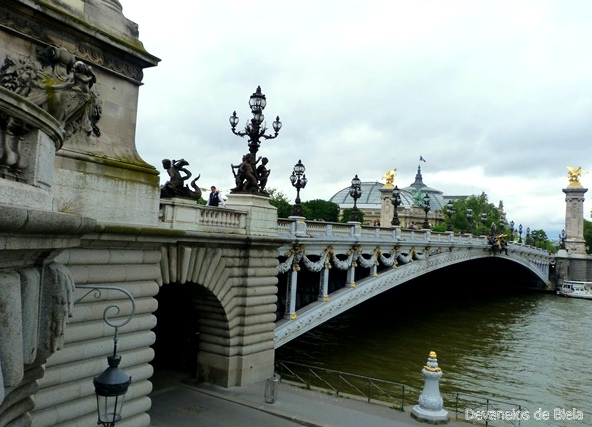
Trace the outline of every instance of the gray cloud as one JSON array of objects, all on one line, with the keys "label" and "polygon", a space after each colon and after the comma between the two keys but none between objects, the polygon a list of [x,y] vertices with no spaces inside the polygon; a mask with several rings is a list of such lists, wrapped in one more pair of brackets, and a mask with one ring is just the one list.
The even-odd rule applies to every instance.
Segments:
[{"label": "gray cloud", "polygon": [[[592,58],[587,53],[592,35],[592,3],[584,0],[511,1],[368,1],[364,3],[308,0],[295,3],[222,1],[186,3],[181,7],[151,7],[143,0],[122,0],[125,15],[140,25],[140,37],[149,52],[162,58],[160,66],[145,71],[144,85],[140,91],[137,144],[142,157],[159,168],[162,157],[186,158],[201,176],[201,186],[232,187],[231,162],[236,164],[247,150],[247,141],[231,134],[227,119],[235,109],[241,120],[240,129],[249,118],[248,98],[259,84],[267,96],[266,117],[270,125],[278,114],[284,125],[277,140],[262,142],[260,154],[269,157],[272,172],[268,186],[278,188],[292,199],[296,196],[288,178],[298,158],[306,165],[309,184],[301,194],[303,199],[328,198],[349,183],[356,172],[365,181],[379,180],[387,169],[398,168],[397,182],[404,187],[413,182],[420,154],[428,160],[421,165],[425,183],[449,194],[487,193],[494,204],[503,199],[509,217],[534,229],[544,228],[552,239],[563,228],[565,205],[562,189],[568,185],[565,166],[580,166],[591,170],[592,108]],[[583,186],[590,185],[590,175],[582,176]],[[589,217],[590,203],[586,200],[584,216]]]}]

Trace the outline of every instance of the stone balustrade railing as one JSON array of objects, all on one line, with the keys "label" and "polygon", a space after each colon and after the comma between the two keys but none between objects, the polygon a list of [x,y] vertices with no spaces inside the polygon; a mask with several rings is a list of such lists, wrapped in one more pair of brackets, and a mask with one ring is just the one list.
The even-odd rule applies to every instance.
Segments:
[{"label": "stone balustrade railing", "polygon": [[[461,245],[474,245],[489,246],[487,235],[457,234],[450,232],[433,232],[428,229],[403,229],[399,227],[386,227],[364,226],[354,222],[346,223],[332,223],[317,221],[308,221],[302,218],[293,217],[286,219],[278,219],[278,233],[280,237],[322,238],[334,238],[338,240],[350,238],[375,239],[417,243],[422,242]],[[528,254],[539,255],[550,255],[547,250],[509,241],[508,248]]]},{"label": "stone balustrade railing", "polygon": [[211,232],[222,232],[236,234],[246,234],[247,231],[246,224],[247,213],[242,211],[219,207],[211,207],[198,204],[192,200],[177,198],[172,199],[161,199],[160,203],[159,222],[159,227],[164,228],[192,231]]}]

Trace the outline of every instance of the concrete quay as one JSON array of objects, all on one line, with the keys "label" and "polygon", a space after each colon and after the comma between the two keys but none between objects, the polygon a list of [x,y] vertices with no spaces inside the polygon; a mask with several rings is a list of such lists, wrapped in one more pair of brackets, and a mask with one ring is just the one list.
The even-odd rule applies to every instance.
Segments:
[{"label": "concrete quay", "polygon": [[[267,404],[264,399],[265,381],[248,386],[227,388],[186,380],[154,391],[151,395],[152,407],[150,411],[151,426],[173,426],[177,427],[194,426],[223,427],[237,425],[244,427],[283,427],[298,426],[323,427],[413,427],[430,425],[413,419],[410,415],[411,406],[403,413],[390,407],[347,398],[332,396],[319,391],[305,390],[286,383],[278,383],[276,403]],[[452,420],[447,425],[457,427],[475,426],[473,424],[454,420],[454,413],[450,413]]]}]

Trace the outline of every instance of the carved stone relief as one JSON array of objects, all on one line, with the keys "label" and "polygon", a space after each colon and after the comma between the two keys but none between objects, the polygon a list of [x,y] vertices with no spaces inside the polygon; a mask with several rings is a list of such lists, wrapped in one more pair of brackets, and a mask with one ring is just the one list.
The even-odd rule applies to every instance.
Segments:
[{"label": "carved stone relief", "polygon": [[96,77],[91,66],[75,59],[74,55],[63,48],[51,46],[38,51],[38,63],[27,58],[15,60],[9,56],[5,58],[4,63],[0,68],[0,85],[26,98],[46,111],[62,123],[66,134],[66,138],[77,132],[83,132],[87,135],[100,136],[100,130],[97,125],[102,113],[101,108],[101,103],[97,89],[93,86],[96,81]]},{"label": "carved stone relief", "polygon": [[[26,99],[33,104],[38,106],[58,121],[66,139],[77,133],[99,137],[101,133],[98,124],[102,114],[101,102],[98,91],[94,85],[96,78],[91,66],[79,61],[66,49],[51,46],[38,51],[37,62],[27,58],[14,59],[7,55],[0,69],[0,86]],[[22,146],[24,138],[33,128],[7,112],[0,114],[0,177],[22,182],[23,169],[27,167],[24,154],[27,148]]]}]

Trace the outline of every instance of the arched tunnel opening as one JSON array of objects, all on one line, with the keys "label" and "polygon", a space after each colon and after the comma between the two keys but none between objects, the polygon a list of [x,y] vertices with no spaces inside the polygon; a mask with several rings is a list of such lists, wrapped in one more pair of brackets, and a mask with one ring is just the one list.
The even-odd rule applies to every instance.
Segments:
[{"label": "arched tunnel opening", "polygon": [[195,378],[197,355],[199,344],[198,312],[195,306],[195,297],[198,290],[196,285],[190,284],[169,283],[162,286],[155,298],[158,302],[158,307],[154,314],[158,321],[153,331],[156,336],[156,340],[152,347],[155,352],[154,358],[151,363],[154,369],[154,373],[151,379],[153,386],[153,392],[190,378]]}]

